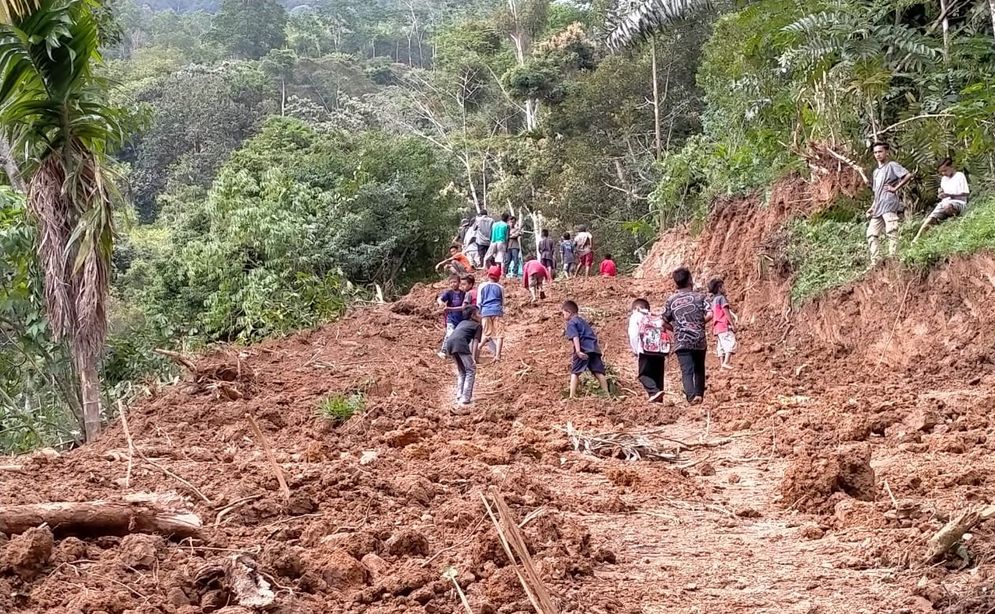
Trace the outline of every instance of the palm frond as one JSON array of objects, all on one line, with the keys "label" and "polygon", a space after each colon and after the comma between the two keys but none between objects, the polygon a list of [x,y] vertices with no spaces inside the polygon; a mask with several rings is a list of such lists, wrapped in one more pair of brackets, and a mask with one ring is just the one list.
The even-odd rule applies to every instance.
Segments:
[{"label": "palm frond", "polygon": [[609,48],[615,51],[634,45],[673,23],[688,19],[712,6],[712,0],[624,0],[609,15],[606,26],[607,32],[606,43]]},{"label": "palm frond", "polygon": [[0,0],[0,20],[4,23],[11,23],[16,20],[21,19],[25,16],[39,9],[41,5],[41,0]]}]

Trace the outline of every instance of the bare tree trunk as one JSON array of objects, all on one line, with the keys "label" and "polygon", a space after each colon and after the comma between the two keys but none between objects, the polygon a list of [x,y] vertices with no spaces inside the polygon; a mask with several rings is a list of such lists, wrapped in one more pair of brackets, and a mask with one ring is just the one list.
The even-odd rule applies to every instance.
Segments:
[{"label": "bare tree trunk", "polygon": [[79,371],[83,412],[85,437],[87,442],[93,442],[99,434],[101,429],[101,413],[99,380],[96,365],[96,358],[84,358],[86,364],[80,365]]},{"label": "bare tree trunk", "polygon": [[[947,4],[947,0],[939,0],[942,17],[943,47],[944,64],[949,64],[950,57],[949,54],[950,39],[949,34],[949,21],[947,13],[948,8]],[[990,1],[995,2],[995,0],[991,0]]]},{"label": "bare tree trunk", "polygon": [[286,117],[286,101],[287,97],[286,92],[286,81],[285,77],[281,77],[281,117]]},{"label": "bare tree trunk", "polygon": [[995,0],[989,0],[989,4],[992,21],[993,29],[993,37],[995,37]]},{"label": "bare tree trunk", "polygon": [[654,118],[655,134],[655,156],[657,160],[662,156],[662,135],[661,116],[659,92],[657,54],[656,36],[650,37],[651,46],[652,84],[653,96]]}]

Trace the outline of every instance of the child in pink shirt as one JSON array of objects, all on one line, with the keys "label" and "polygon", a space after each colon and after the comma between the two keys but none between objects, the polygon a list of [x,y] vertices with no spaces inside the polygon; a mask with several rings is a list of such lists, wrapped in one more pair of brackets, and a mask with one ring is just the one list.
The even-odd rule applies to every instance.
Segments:
[{"label": "child in pink shirt", "polygon": [[544,287],[551,279],[551,275],[548,269],[533,256],[529,255],[523,269],[523,286],[530,291],[531,298],[530,303],[535,303],[540,299],[546,299]]},{"label": "child in pink shirt", "polygon": [[713,278],[707,286],[711,297],[710,301],[712,314],[713,330],[717,337],[717,353],[722,362],[721,367],[725,369],[732,369],[731,360],[733,354],[737,351],[738,345],[735,334],[735,325],[738,321],[738,316],[733,312],[725,295],[724,282],[721,278]]}]

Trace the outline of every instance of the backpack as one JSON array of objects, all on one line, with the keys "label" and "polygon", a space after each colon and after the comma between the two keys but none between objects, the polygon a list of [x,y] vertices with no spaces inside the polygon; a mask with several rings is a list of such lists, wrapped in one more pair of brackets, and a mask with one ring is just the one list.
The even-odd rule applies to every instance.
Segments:
[{"label": "backpack", "polygon": [[646,314],[642,319],[639,326],[639,338],[644,353],[662,354],[669,353],[671,348],[670,339],[664,328],[663,317],[650,314]]}]

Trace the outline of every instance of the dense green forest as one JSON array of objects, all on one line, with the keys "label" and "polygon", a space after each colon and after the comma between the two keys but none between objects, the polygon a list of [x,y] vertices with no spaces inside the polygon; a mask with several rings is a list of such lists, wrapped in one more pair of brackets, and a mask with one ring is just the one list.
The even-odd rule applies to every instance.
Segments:
[{"label": "dense green forest", "polygon": [[[0,452],[80,441],[87,364],[98,364],[104,413],[172,371],[153,348],[192,348],[216,342],[248,342],[321,323],[356,303],[401,292],[428,277],[464,218],[482,207],[496,213],[508,210],[560,232],[583,222],[623,266],[634,266],[662,228],[701,221],[717,195],[759,193],[788,173],[807,173],[806,155],[816,147],[871,171],[870,143],[885,139],[918,179],[906,205],[915,215],[936,202],[936,162],[947,155],[968,172],[976,192],[969,213],[901,251],[905,264],[919,267],[990,245],[995,236],[995,205],[986,191],[995,177],[995,4],[986,0],[773,0],[697,2],[690,0],[419,0],[69,0],[40,2],[53,16],[48,23],[7,14],[1,47],[0,127],[5,128],[7,184],[0,197]],[[793,227],[790,253],[799,301],[854,278],[864,271],[863,203],[848,202]],[[78,225],[63,223],[63,239],[77,254],[71,271],[45,250],[52,227],[38,221],[38,194],[52,165],[72,153],[85,162],[59,174],[91,208],[78,208]],[[107,279],[109,298],[79,290],[93,319],[89,328],[54,318],[43,280],[58,265],[72,288],[75,273]],[[65,77],[79,120],[71,125],[24,109],[51,94],[51,82]],[[45,59],[21,50],[34,44],[54,58],[35,83],[23,63]]]}]

